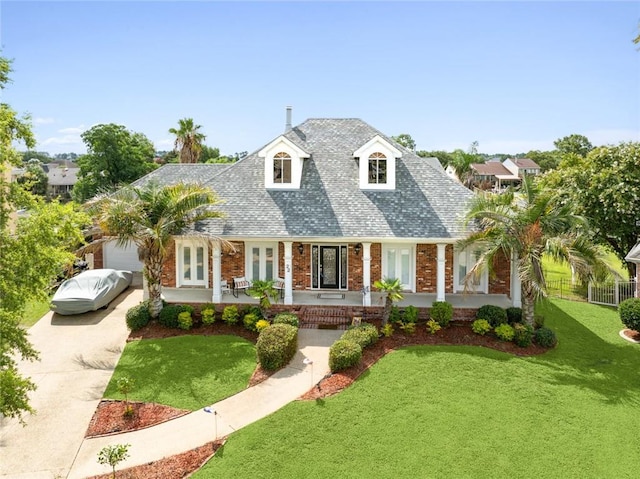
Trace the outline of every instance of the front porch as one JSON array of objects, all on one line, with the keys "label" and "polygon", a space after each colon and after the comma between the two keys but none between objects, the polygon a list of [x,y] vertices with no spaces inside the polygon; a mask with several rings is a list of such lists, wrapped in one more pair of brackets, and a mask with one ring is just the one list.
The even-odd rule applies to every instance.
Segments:
[{"label": "front porch", "polygon": [[[344,307],[363,306],[363,296],[361,292],[351,291],[312,290],[300,291],[295,290],[293,296],[292,309],[296,306],[321,306]],[[447,294],[445,300],[453,305],[454,309],[477,309],[487,303],[505,308],[512,306],[512,300],[505,294]],[[212,303],[213,290],[202,288],[175,288],[163,287],[162,291],[164,299],[170,303]],[[430,308],[437,296],[435,293],[404,293],[404,299],[396,304],[401,308],[411,305],[420,308]],[[216,303],[221,305],[238,304],[258,304],[258,300],[241,292],[237,298],[232,294],[221,294],[222,301]],[[384,307],[384,294],[371,291],[371,307]],[[282,308],[283,300],[279,298],[277,304]]]}]

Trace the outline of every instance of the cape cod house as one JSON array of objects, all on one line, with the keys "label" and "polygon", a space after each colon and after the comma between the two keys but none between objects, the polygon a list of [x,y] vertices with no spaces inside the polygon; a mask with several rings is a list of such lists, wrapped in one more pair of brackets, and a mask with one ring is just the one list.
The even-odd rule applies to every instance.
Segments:
[{"label": "cape cod house", "polygon": [[[447,176],[436,158],[421,158],[360,119],[309,119],[292,128],[288,109],[286,132],[234,164],[166,164],[137,182],[155,181],[165,184],[181,181],[198,181],[212,188],[224,202],[216,207],[225,214],[225,218],[202,221],[177,239],[164,269],[163,288],[206,289],[210,301],[217,303],[231,300],[231,295],[224,295],[238,280],[281,279],[283,304],[294,304],[294,293],[309,292],[330,296],[348,292],[362,293],[362,306],[371,306],[372,284],[382,277],[400,278],[405,291],[443,301],[448,295],[463,292],[463,279],[475,258],[475,251],[457,251],[455,242],[466,235],[461,219],[472,192]],[[475,292],[509,296],[514,287],[507,258],[503,259],[494,278],[485,274],[476,281]],[[121,261],[126,252],[107,250],[97,265],[127,267]],[[222,238],[234,245],[236,251],[224,251],[215,243],[201,241],[203,234]]]}]

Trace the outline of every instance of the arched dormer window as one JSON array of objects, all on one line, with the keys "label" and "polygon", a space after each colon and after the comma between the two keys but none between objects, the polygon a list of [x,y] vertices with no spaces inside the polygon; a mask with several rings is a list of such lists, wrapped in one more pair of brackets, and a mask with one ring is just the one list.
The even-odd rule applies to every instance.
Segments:
[{"label": "arched dormer window", "polygon": [[387,184],[387,157],[383,153],[379,152],[374,152],[369,156],[368,161],[368,184]]},{"label": "arched dormer window", "polygon": [[279,152],[274,155],[273,166],[273,184],[290,184],[291,182],[292,160],[291,156],[285,152]]}]

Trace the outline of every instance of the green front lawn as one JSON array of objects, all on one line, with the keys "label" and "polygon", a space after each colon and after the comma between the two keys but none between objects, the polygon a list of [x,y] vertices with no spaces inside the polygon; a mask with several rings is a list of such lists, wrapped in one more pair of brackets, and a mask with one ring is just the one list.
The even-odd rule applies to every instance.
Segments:
[{"label": "green front lawn", "polygon": [[558,333],[559,347],[541,356],[521,358],[479,347],[430,346],[410,347],[387,355],[349,389],[334,397],[314,402],[295,402],[272,415],[231,435],[223,449],[194,477],[277,478],[314,478],[318,477],[375,478],[417,477],[422,478],[636,478],[640,467],[640,439],[634,419],[640,402],[640,346],[625,341],[617,335],[622,326],[615,310],[590,304],[553,300],[540,309],[550,327]]},{"label": "green front lawn", "polygon": [[40,302],[32,301],[27,303],[25,307],[25,312],[22,320],[20,324],[24,327],[28,328],[32,326],[46,314],[49,310],[49,301]]},{"label": "green front lawn", "polygon": [[158,403],[184,409],[195,410],[218,401],[245,389],[256,366],[256,356],[255,347],[251,342],[236,336],[196,336],[189,335],[163,339],[134,341],[127,344],[105,392],[104,398],[117,399],[125,399],[118,391],[116,384],[119,377],[127,375],[134,379],[135,387],[129,395],[129,400]]}]

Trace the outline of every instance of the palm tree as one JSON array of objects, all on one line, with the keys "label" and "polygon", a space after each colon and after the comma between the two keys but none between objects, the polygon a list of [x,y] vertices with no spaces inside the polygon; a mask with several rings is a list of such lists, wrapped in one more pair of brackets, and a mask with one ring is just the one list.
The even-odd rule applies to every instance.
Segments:
[{"label": "palm tree", "polygon": [[613,271],[605,262],[602,248],[590,242],[586,233],[587,224],[585,219],[572,213],[570,205],[562,205],[559,197],[549,190],[543,190],[530,178],[523,178],[521,192],[509,191],[503,194],[479,193],[472,201],[466,217],[467,226],[472,222],[478,228],[467,238],[457,243],[461,249],[473,244],[481,250],[480,256],[465,278],[465,284],[471,285],[475,276],[485,269],[493,270],[494,260],[503,255],[516,260],[511,266],[519,276],[522,288],[523,319],[530,325],[534,325],[534,305],[536,300],[545,296],[546,285],[541,260],[544,255],[555,260],[568,263],[582,280],[588,280],[604,270]]},{"label": "palm tree", "polygon": [[178,234],[188,226],[206,218],[219,218],[223,214],[210,208],[220,202],[212,189],[196,184],[179,183],[167,186],[160,186],[155,183],[149,183],[141,187],[127,186],[111,194],[105,194],[97,197],[88,204],[104,237],[93,244],[115,239],[119,247],[131,242],[137,245],[139,257],[143,264],[143,275],[147,282],[151,316],[156,318],[162,309],[161,290],[161,279],[163,264],[167,255],[167,249],[174,235]]},{"label": "palm tree", "polygon": [[198,131],[202,125],[195,125],[192,118],[179,119],[179,129],[170,128],[168,132],[176,136],[174,146],[179,152],[180,163],[197,163],[202,149],[202,143],[207,137]]},{"label": "palm tree", "polygon": [[389,319],[393,303],[400,301],[405,297],[402,294],[402,286],[399,278],[382,278],[384,279],[375,281],[374,286],[376,288],[385,294],[385,303],[383,312],[382,323],[383,326],[387,324]]}]

